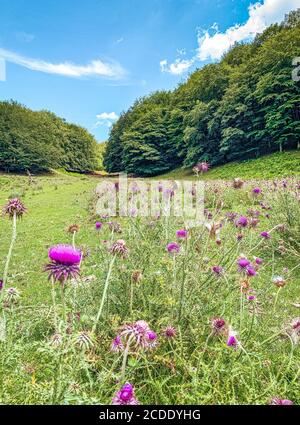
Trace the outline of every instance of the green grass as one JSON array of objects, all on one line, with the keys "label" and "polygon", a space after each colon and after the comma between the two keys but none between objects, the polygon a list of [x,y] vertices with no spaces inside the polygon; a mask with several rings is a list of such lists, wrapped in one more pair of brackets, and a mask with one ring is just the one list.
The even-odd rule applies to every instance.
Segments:
[{"label": "green grass", "polygon": [[[226,180],[238,177],[244,179],[269,179],[290,176],[300,176],[300,151],[288,151],[290,152],[277,153],[250,160],[230,163],[220,166],[213,167],[211,170],[200,177],[203,180],[211,180],[222,179]],[[191,168],[186,169],[177,169],[161,176],[159,178],[170,179],[194,179],[195,177]]]},{"label": "green grass", "polygon": [[[29,211],[17,225],[18,234],[9,270],[8,286],[15,287],[20,291],[19,303],[6,305],[7,337],[0,345],[0,404],[108,404],[118,388],[123,354],[110,352],[110,343],[124,323],[145,319],[159,336],[159,345],[151,351],[130,353],[126,369],[126,379],[135,385],[137,398],[144,404],[266,404],[273,397],[290,398],[298,405],[300,401],[300,363],[299,348],[289,337],[289,324],[299,313],[299,244],[300,218],[299,203],[294,195],[296,182],[289,180],[289,190],[280,189],[273,193],[273,185],[261,180],[263,195],[257,199],[251,196],[251,183],[236,191],[226,182],[208,183],[206,190],[206,207],[213,213],[215,221],[223,221],[219,246],[203,227],[191,230],[188,250],[183,247],[175,260],[166,252],[166,244],[176,239],[175,231],[185,225],[181,217],[168,220],[108,218],[99,233],[93,227],[97,217],[94,212],[93,193],[99,179],[86,176],[67,175],[35,176],[31,186],[26,176],[0,175],[0,205],[4,205],[9,196],[21,196]],[[88,254],[82,264],[82,278],[89,278],[89,282],[81,281],[77,287],[68,284],[65,293],[67,313],[81,312],[80,321],[73,317],[70,322],[71,333],[65,334],[61,296],[57,283],[56,300],[63,342],[58,348],[49,344],[55,331],[51,287],[43,270],[49,246],[58,243],[71,243],[72,237],[65,229],[74,222],[81,226],[75,242]],[[257,275],[250,282],[258,301],[252,306],[240,292],[241,276],[235,263],[242,253],[252,261],[255,255],[265,260]],[[127,259],[117,258],[113,267],[103,314],[93,336],[91,332],[102,297],[105,280],[112,256],[107,249],[116,239],[124,239],[130,251]],[[243,348],[233,349],[226,346],[226,337],[211,335],[211,318],[222,316],[238,333]],[[247,215],[248,208],[261,211],[259,228],[239,230],[223,219],[228,210]],[[3,216],[0,221],[0,279],[10,242],[12,222]],[[76,341],[81,331],[89,332],[94,345],[86,350],[79,350]],[[272,232],[272,238],[264,243],[258,234],[263,230],[269,230],[279,223],[286,225],[285,233]],[[167,341],[161,330],[170,323],[177,329],[177,337]],[[274,275],[286,275],[287,284],[280,292],[271,281]],[[221,265],[226,271],[225,277],[217,278],[210,272],[213,265]],[[119,221],[123,233],[112,234],[107,221]],[[133,285],[131,276],[134,270],[140,270],[144,278]],[[182,318],[178,322],[178,313],[182,284],[184,289]],[[258,202],[261,198],[273,210],[263,210]],[[238,243],[236,237],[242,231],[244,238]]]}]

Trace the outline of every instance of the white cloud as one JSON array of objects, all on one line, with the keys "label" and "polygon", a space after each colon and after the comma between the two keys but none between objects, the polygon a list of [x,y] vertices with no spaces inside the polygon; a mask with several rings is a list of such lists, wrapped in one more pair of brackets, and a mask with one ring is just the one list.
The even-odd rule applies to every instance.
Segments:
[{"label": "white cloud", "polygon": [[216,27],[214,28],[217,32],[211,36],[208,31],[198,35],[198,42],[199,46],[197,54],[197,58],[203,61],[209,59],[215,60],[220,59],[225,52],[236,42],[246,41],[254,38],[256,34],[263,32],[268,26],[274,23],[278,23],[282,21],[286,13],[300,6],[300,0],[265,0],[263,4],[257,3],[249,6],[249,17],[246,23],[242,25],[236,25],[229,28],[223,33],[219,32]]},{"label": "white cloud", "polygon": [[12,63],[16,64],[31,70],[45,73],[54,74],[70,77],[88,77],[92,76],[96,77],[117,78],[121,78],[125,75],[125,71],[118,63],[114,62],[106,63],[98,59],[92,61],[86,65],[77,65],[70,62],[56,63],[58,64],[47,62],[43,60],[28,58],[7,50],[0,48],[0,58]]},{"label": "white cloud", "polygon": [[[174,63],[169,64],[166,60],[160,62],[160,67],[162,72],[169,72],[176,75],[186,72],[197,60],[201,61],[212,60],[219,60],[226,51],[236,42],[240,42],[250,40],[254,38],[256,34],[260,33],[270,25],[274,23],[278,23],[282,21],[285,15],[292,10],[297,9],[300,5],[300,0],[264,0],[263,4],[257,3],[250,5],[248,9],[249,15],[247,22],[241,25],[237,24],[229,28],[224,32],[219,32],[217,23],[214,23],[209,30],[198,32],[198,47],[194,57],[189,60],[184,60],[176,59]],[[209,33],[214,30],[214,35]]]},{"label": "white cloud", "polygon": [[104,126],[111,127],[114,120],[115,121],[120,117],[114,112],[103,112],[103,113],[96,115],[97,121],[94,125],[94,128],[96,128],[100,126]]},{"label": "white cloud", "polygon": [[168,64],[168,60],[164,60],[160,61],[160,68],[162,72],[166,72],[170,73],[174,75],[179,75],[183,73],[189,69],[192,65],[194,62],[194,57],[190,60],[176,59],[174,63]]},{"label": "white cloud", "polygon": [[119,118],[117,114],[114,112],[109,112],[111,113],[105,112],[102,113],[97,115],[97,119],[102,120],[117,120]]}]

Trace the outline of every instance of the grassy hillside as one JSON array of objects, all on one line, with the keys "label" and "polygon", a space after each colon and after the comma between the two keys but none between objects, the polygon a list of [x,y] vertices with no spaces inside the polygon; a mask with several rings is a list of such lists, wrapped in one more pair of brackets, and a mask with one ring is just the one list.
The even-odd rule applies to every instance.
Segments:
[{"label": "grassy hillside", "polygon": [[[245,179],[267,179],[291,176],[300,176],[300,150],[292,151],[280,153],[276,153],[251,160],[230,163],[220,166],[215,167],[201,177],[203,180],[218,179],[231,179],[238,177]],[[184,169],[180,168],[161,176],[161,178],[180,179],[194,179],[195,177],[191,168]]]}]

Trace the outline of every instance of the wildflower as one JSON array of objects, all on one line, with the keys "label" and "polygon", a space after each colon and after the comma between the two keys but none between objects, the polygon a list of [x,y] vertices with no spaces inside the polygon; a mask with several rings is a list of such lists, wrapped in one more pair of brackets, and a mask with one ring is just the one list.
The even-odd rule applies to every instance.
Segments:
[{"label": "wildflower", "polygon": [[221,275],[223,271],[223,268],[220,266],[214,266],[213,265],[212,270],[216,275]]},{"label": "wildflower", "polygon": [[245,258],[240,258],[238,261],[238,265],[240,269],[246,269],[249,265],[250,267],[250,261]]},{"label": "wildflower", "polygon": [[71,225],[70,225],[67,230],[68,232],[68,233],[72,234],[80,232],[79,231],[79,225],[75,224]]},{"label": "wildflower", "polygon": [[243,184],[244,186],[244,181],[242,179],[238,178],[234,178],[232,184],[235,189],[239,189],[242,188]]},{"label": "wildflower", "polygon": [[252,189],[252,193],[255,195],[257,195],[261,194],[262,190],[258,187],[256,187]]},{"label": "wildflower", "polygon": [[123,351],[124,347],[124,346],[121,339],[120,335],[117,335],[113,340],[111,344],[111,351],[116,352]]},{"label": "wildflower", "polygon": [[11,219],[15,216],[17,217],[15,218],[20,218],[24,215],[23,214],[27,212],[27,210],[23,203],[18,198],[14,198],[14,199],[9,200],[7,204],[5,205],[3,209],[3,213],[4,215],[8,215]]},{"label": "wildflower", "polygon": [[270,232],[264,231],[260,233],[261,237],[265,239],[270,239],[270,237],[271,237],[269,233]]},{"label": "wildflower", "polygon": [[237,331],[236,333],[233,329],[229,329],[228,337],[227,342],[227,346],[230,347],[237,347],[239,343],[237,337]]},{"label": "wildflower", "polygon": [[82,255],[81,251],[77,250],[70,245],[66,245],[60,244],[50,248],[48,254],[51,263],[47,264],[44,269],[45,271],[49,272],[49,279],[52,278],[56,281],[63,283],[72,278],[76,279],[79,274],[80,268],[80,264]]},{"label": "wildflower", "polygon": [[134,393],[134,389],[132,385],[131,384],[127,382],[127,383],[123,385],[121,389],[115,395],[112,400],[112,405],[137,405],[140,403],[139,402],[136,398]]},{"label": "wildflower", "polygon": [[150,330],[147,335],[148,337],[149,343],[149,347],[153,348],[153,347],[157,345],[157,334],[152,330]]},{"label": "wildflower", "polygon": [[177,238],[181,239],[185,239],[187,236],[187,231],[183,229],[179,229],[181,230],[177,230],[176,233]]},{"label": "wildflower", "polygon": [[177,332],[175,328],[171,326],[167,326],[162,332],[163,335],[167,338],[174,338],[176,336]]},{"label": "wildflower", "polygon": [[54,346],[55,347],[60,346],[62,343],[62,335],[60,333],[56,333],[53,335],[52,336],[50,340],[50,345]]},{"label": "wildflower", "polygon": [[242,233],[238,233],[240,234],[237,234],[236,239],[237,237],[237,241],[241,241],[243,239],[244,235]]},{"label": "wildflower", "polygon": [[246,267],[246,272],[249,277],[252,277],[256,275],[257,273],[254,268],[250,265]]},{"label": "wildflower", "polygon": [[291,400],[287,399],[285,399],[273,398],[270,402],[269,404],[272,405],[293,405],[293,402]]},{"label": "wildflower", "polygon": [[122,340],[125,340],[126,344],[132,344],[135,348],[140,349],[138,348],[144,349],[153,348],[154,344],[152,343],[156,340],[157,336],[150,328],[147,322],[143,321],[144,320],[140,320],[134,323],[124,325],[121,330],[120,336]]},{"label": "wildflower", "polygon": [[206,162],[200,162],[202,163],[198,163],[194,166],[193,171],[198,174],[199,172],[203,173],[208,171],[210,167],[210,165]]},{"label": "wildflower", "polygon": [[248,294],[248,298],[247,296],[248,301],[255,301],[256,297],[255,295],[255,291],[253,289],[249,289]]},{"label": "wildflower", "polygon": [[115,233],[122,233],[122,230],[120,224],[117,222],[108,222],[108,224],[110,231],[114,232]]},{"label": "wildflower", "polygon": [[288,325],[287,331],[290,335],[292,339],[294,344],[296,344],[299,342],[300,336],[300,317],[293,319],[289,326]]},{"label": "wildflower", "polygon": [[257,257],[255,257],[255,262],[257,265],[261,265],[263,262],[263,260],[261,258]]},{"label": "wildflower", "polygon": [[4,283],[2,279],[0,279],[0,292],[3,288]]},{"label": "wildflower", "polygon": [[180,250],[180,246],[179,244],[175,242],[172,242],[167,245],[167,251],[170,253],[178,253]]},{"label": "wildflower", "polygon": [[143,278],[142,272],[139,270],[135,270],[132,272],[131,279],[134,283],[136,283],[140,282]]},{"label": "wildflower", "polygon": [[220,238],[217,238],[216,241],[215,241],[218,246],[219,246],[223,243],[222,242]]},{"label": "wildflower", "polygon": [[224,319],[222,318],[214,318],[212,321],[212,328],[215,333],[223,333],[225,331],[226,327],[226,323]]},{"label": "wildflower", "polygon": [[95,224],[95,228],[96,230],[100,230],[102,227],[102,223],[100,222],[96,222]]},{"label": "wildflower", "polygon": [[209,232],[209,234],[210,238],[215,239],[217,238],[219,234],[222,227],[222,223],[204,223],[205,226]]},{"label": "wildflower", "polygon": [[228,221],[233,222],[235,219],[237,215],[235,212],[230,212],[226,213],[226,216]]},{"label": "wildflower", "polygon": [[286,281],[282,276],[277,276],[273,277],[272,281],[274,284],[276,286],[280,288],[285,286],[287,282]]},{"label": "wildflower", "polygon": [[240,216],[238,220],[236,222],[236,227],[247,227],[248,223],[248,221],[247,217],[243,216]]},{"label": "wildflower", "polygon": [[91,337],[88,332],[84,331],[80,332],[79,332],[75,339],[75,344],[79,349],[83,350],[87,350],[93,347],[94,345]]},{"label": "wildflower", "polygon": [[260,221],[258,218],[251,218],[249,224],[251,228],[253,228],[257,227]]},{"label": "wildflower", "polygon": [[118,255],[123,258],[125,258],[128,256],[129,252],[128,248],[126,246],[126,242],[123,240],[117,240],[117,241],[113,243],[109,250],[109,252],[113,254]]},{"label": "wildflower", "polygon": [[13,287],[11,287],[7,289],[6,290],[5,302],[10,303],[16,303],[18,300],[20,296],[20,292],[15,288]]}]

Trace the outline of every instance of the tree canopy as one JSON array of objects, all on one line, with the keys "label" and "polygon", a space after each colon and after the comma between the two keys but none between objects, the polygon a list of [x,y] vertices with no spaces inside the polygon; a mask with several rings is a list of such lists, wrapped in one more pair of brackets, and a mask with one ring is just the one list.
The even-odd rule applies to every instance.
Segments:
[{"label": "tree canopy", "polygon": [[173,91],[159,91],[137,100],[129,110],[124,112],[112,128],[104,157],[104,165],[109,172],[124,171],[146,176],[159,174],[180,166],[193,166],[196,162],[207,161],[214,165],[237,160],[252,158],[279,150],[299,148],[300,130],[300,83],[292,79],[292,59],[300,56],[300,9],[290,13],[281,24],[272,25],[250,43],[235,44],[218,63],[207,65],[193,73]]},{"label": "tree canopy", "polygon": [[73,171],[82,172],[88,172],[99,168],[100,152],[95,139],[88,131],[81,127],[73,124],[69,124],[51,112],[45,111],[35,112],[13,101],[0,102],[0,170],[15,172],[22,172],[27,171],[37,172],[46,171],[53,168],[62,168]]}]

